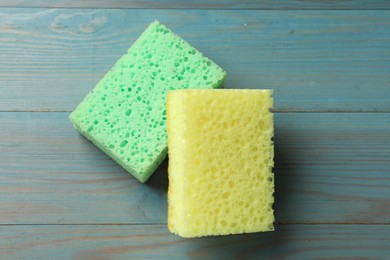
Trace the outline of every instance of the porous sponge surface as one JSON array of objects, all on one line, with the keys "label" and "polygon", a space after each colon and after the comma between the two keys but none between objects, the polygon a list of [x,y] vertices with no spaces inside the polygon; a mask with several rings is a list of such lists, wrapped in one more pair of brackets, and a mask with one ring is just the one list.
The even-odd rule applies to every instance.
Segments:
[{"label": "porous sponge surface", "polygon": [[226,74],[221,68],[156,20],[144,32],[128,51],[116,63],[111,69],[70,115],[70,119],[79,131],[140,181],[145,182],[165,157],[167,152],[166,109],[166,94],[168,90],[192,88],[199,88],[204,89],[221,87]]},{"label": "porous sponge surface", "polygon": [[274,183],[272,170],[273,164],[273,115],[270,111],[273,103],[271,90],[177,90],[168,93],[167,107],[168,125],[169,179],[168,202],[168,227],[170,231],[184,237],[192,237],[214,235],[222,235],[273,230],[274,219],[272,206],[273,202]]}]

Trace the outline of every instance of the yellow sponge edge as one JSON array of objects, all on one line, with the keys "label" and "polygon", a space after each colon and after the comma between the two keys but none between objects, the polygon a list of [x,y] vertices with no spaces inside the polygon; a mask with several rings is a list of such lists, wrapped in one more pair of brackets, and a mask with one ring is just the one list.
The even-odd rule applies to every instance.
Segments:
[{"label": "yellow sponge edge", "polygon": [[273,230],[274,215],[272,207],[274,200],[273,196],[274,186],[272,169],[274,152],[273,147],[273,115],[270,111],[273,105],[272,90],[232,90],[179,90],[168,92],[167,103],[168,146],[169,164],[168,215],[168,227],[170,231],[184,237],[193,237],[215,235],[223,235]]}]

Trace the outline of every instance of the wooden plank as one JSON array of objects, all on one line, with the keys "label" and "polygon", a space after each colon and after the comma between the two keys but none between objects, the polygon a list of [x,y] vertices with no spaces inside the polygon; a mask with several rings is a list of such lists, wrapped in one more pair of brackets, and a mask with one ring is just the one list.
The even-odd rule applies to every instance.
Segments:
[{"label": "wooden plank", "polygon": [[111,1],[93,0],[86,1],[78,0],[71,0],[29,1],[25,0],[19,1],[0,0],[0,7],[14,7],[65,8],[123,8],[146,9],[249,9],[253,10],[255,9],[276,10],[280,9],[285,10],[319,10],[324,9],[339,10],[360,10],[375,9],[377,10],[390,9],[390,5],[388,1],[384,0],[372,0],[336,1],[322,1],[312,0],[308,1],[290,0],[280,0],[276,1],[268,0],[246,1],[232,0],[219,0],[211,2],[206,0],[188,1],[169,0],[171,1],[151,0],[138,1],[136,0],[115,0]]},{"label": "wooden plank", "polygon": [[[111,223],[166,223],[167,205],[166,197],[167,185],[166,161],[146,185],[139,183],[93,145],[87,141],[74,130],[67,117],[69,113],[1,112],[0,117],[0,204],[0,224],[78,224]],[[390,223],[390,113],[277,113],[275,117],[276,183],[276,220],[280,223]]]},{"label": "wooden plank", "polygon": [[366,223],[390,223],[390,114],[332,114],[306,113],[292,114],[275,114],[275,135],[276,211],[277,220],[284,222],[319,222]]},{"label": "wooden plank", "polygon": [[387,259],[390,253],[390,225],[278,225],[275,232],[217,237],[210,237],[191,239],[184,239],[169,233],[165,225],[144,225],[136,226],[132,225],[116,226],[107,225],[83,226],[41,226],[0,226],[0,250],[3,257],[11,259],[53,259],[59,256],[63,259],[103,259],[156,258],[160,259],[173,258],[185,259],[189,258],[226,259],[311,259]]},{"label": "wooden plank", "polygon": [[226,88],[273,88],[275,95],[275,110],[280,111],[347,111],[390,112],[390,11],[303,11],[219,10],[143,10],[125,9],[121,10],[107,9],[95,10],[81,9],[0,9],[0,111],[71,111],[94,86],[154,18],[158,18],[212,59],[225,68],[229,75],[225,83]]}]

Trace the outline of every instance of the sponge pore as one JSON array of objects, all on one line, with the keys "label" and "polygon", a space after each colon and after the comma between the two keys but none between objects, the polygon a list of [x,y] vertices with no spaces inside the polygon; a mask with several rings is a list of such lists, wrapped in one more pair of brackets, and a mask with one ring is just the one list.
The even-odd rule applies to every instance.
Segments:
[{"label": "sponge pore", "polygon": [[166,105],[166,94],[168,90],[192,88],[214,88],[221,87],[226,74],[222,69],[159,22],[155,20],[144,32],[128,51],[116,63],[112,68],[78,106],[70,116],[75,128],[96,145],[141,182],[145,182],[150,176],[167,154]]},{"label": "sponge pore", "polygon": [[272,92],[268,90],[177,90],[168,93],[167,108],[168,124],[169,178],[168,203],[168,227],[170,231],[184,237],[192,237],[214,235],[222,235],[273,230],[274,219],[272,206],[274,186],[272,169],[273,165],[273,115],[270,111],[272,104]]}]

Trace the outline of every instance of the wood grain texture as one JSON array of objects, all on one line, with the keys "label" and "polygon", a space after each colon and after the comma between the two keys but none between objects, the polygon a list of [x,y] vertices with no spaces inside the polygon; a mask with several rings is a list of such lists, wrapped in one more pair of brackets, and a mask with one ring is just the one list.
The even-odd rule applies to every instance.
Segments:
[{"label": "wood grain texture", "polygon": [[[167,205],[166,198],[167,185],[166,161],[158,170],[146,185],[139,183],[99,150],[76,132],[67,117],[69,113],[44,113],[2,112],[0,116],[1,133],[0,138],[0,224],[70,224],[123,223],[127,224],[142,223],[166,223]],[[276,201],[275,208],[277,223],[390,223],[390,113],[277,113],[275,117],[276,185]]]},{"label": "wood grain texture", "polygon": [[120,57],[154,18],[158,19],[223,67],[229,73],[225,88],[274,88],[276,111],[390,112],[390,11],[272,11],[250,10],[141,10],[126,9],[120,10],[103,9],[99,10],[78,9],[0,9],[0,111],[71,111]]},{"label": "wood grain texture", "polygon": [[275,232],[217,237],[211,237],[192,239],[183,239],[169,233],[165,225],[113,226],[104,225],[102,226],[0,226],[0,251],[13,259],[51,259],[59,257],[63,259],[142,259],[148,258],[155,259],[280,259],[384,259],[390,254],[390,225],[278,225]]},{"label": "wood grain texture", "polygon": [[331,9],[336,10],[340,9],[345,10],[377,10],[390,9],[390,3],[385,0],[356,0],[338,1],[316,0],[280,0],[276,1],[268,0],[258,0],[254,1],[248,0],[244,1],[240,0],[218,0],[210,1],[204,0],[188,1],[170,0],[166,1],[156,0],[114,0],[110,1],[96,0],[83,1],[81,0],[68,0],[30,1],[22,0],[16,1],[0,0],[0,7],[36,7],[45,8],[49,7],[54,8],[115,8],[124,9],[122,8],[148,9],[233,9],[237,10],[244,9],[287,10],[319,10],[324,9],[329,10]]},{"label": "wood grain texture", "polygon": [[[225,1],[94,0],[0,1],[0,259],[129,259],[133,258],[186,259],[190,258],[227,259],[388,259],[390,251],[390,2],[383,0],[330,1],[300,0]],[[156,17],[229,72],[225,88],[273,88],[275,100],[275,198],[276,232],[195,239],[183,239],[168,233],[166,225],[167,160],[163,163],[147,184],[141,184],[75,131],[66,117],[137,38],[147,25]]]}]

